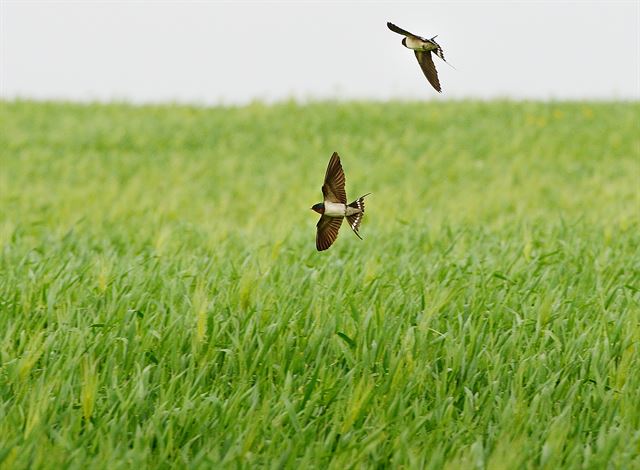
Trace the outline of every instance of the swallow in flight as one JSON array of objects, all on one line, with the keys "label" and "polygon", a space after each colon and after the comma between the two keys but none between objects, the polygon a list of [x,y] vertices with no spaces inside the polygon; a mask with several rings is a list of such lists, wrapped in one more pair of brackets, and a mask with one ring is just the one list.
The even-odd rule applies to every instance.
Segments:
[{"label": "swallow in flight", "polygon": [[322,187],[323,202],[316,204],[310,208],[322,215],[317,225],[316,245],[317,251],[323,251],[329,248],[337,238],[340,227],[344,218],[346,218],[351,228],[358,238],[362,239],[358,232],[359,227],[365,210],[364,199],[370,192],[348,204],[345,189],[345,177],[338,153],[334,152],[330,159],[326,172],[324,183]]},{"label": "swallow in flight", "polygon": [[436,36],[430,39],[423,38],[407,31],[387,21],[387,27],[392,31],[401,35],[405,36],[402,40],[402,44],[407,48],[413,50],[420,66],[426,78],[436,91],[441,92],[441,88],[436,69],[432,57],[431,52],[433,52],[444,61],[446,62],[442,48],[435,41]]}]

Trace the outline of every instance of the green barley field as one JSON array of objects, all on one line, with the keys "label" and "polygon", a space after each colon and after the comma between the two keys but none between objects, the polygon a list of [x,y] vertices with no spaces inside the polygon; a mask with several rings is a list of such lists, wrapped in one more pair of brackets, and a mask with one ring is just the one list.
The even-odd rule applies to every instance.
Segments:
[{"label": "green barley field", "polygon": [[[7,101],[0,103],[0,466],[4,469],[50,468],[271,468],[640,469],[640,103],[433,102],[261,104],[233,107],[93,105]],[[359,241],[345,225],[331,250],[318,254],[314,244],[317,215],[309,209],[316,202],[331,152],[341,153],[349,200],[370,191]]]}]

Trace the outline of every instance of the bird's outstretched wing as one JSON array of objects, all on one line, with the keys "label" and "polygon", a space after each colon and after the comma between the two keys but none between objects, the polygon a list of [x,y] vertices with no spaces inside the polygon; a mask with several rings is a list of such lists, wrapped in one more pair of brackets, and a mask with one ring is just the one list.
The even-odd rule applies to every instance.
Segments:
[{"label": "bird's outstretched wing", "polygon": [[419,64],[426,78],[436,91],[441,92],[441,86],[439,81],[437,72],[433,61],[432,56],[430,51],[414,51]]},{"label": "bird's outstretched wing", "polygon": [[405,36],[413,37],[419,39],[424,40],[424,38],[409,32],[397,26],[390,22],[387,22],[387,27],[392,31]]},{"label": "bird's outstretched wing", "polygon": [[325,201],[346,204],[347,201],[345,187],[345,176],[341,164],[339,155],[335,152],[334,152],[328,165],[322,190]]},{"label": "bird's outstretched wing", "polygon": [[324,215],[322,215],[317,225],[316,245],[317,251],[323,251],[329,248],[337,238],[339,230],[343,220],[343,217],[331,217]]}]

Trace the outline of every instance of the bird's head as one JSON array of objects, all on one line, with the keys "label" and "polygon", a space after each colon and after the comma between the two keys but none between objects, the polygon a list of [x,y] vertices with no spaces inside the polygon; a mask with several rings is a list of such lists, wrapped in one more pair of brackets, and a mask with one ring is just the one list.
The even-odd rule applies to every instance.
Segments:
[{"label": "bird's head", "polygon": [[324,203],[318,203],[311,207],[311,209],[320,214],[323,214],[325,209],[324,207]]},{"label": "bird's head", "polygon": [[402,41],[401,42],[403,46],[407,47],[406,42],[406,37],[403,37]]}]

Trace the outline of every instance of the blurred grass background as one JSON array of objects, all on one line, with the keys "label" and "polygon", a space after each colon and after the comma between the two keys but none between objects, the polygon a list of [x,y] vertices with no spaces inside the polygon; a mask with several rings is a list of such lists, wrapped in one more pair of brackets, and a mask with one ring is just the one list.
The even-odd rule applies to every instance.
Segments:
[{"label": "blurred grass background", "polygon": [[[427,102],[281,104],[218,108],[13,102],[0,105],[0,272],[0,463],[8,468],[76,466],[127,468],[133,465],[359,467],[363,466],[479,468],[640,467],[640,412],[637,408],[640,360],[640,107],[639,103]],[[350,200],[371,190],[359,240],[345,227],[328,253],[314,251],[316,214],[308,209],[321,199],[320,187],[331,152],[341,153]]]}]

